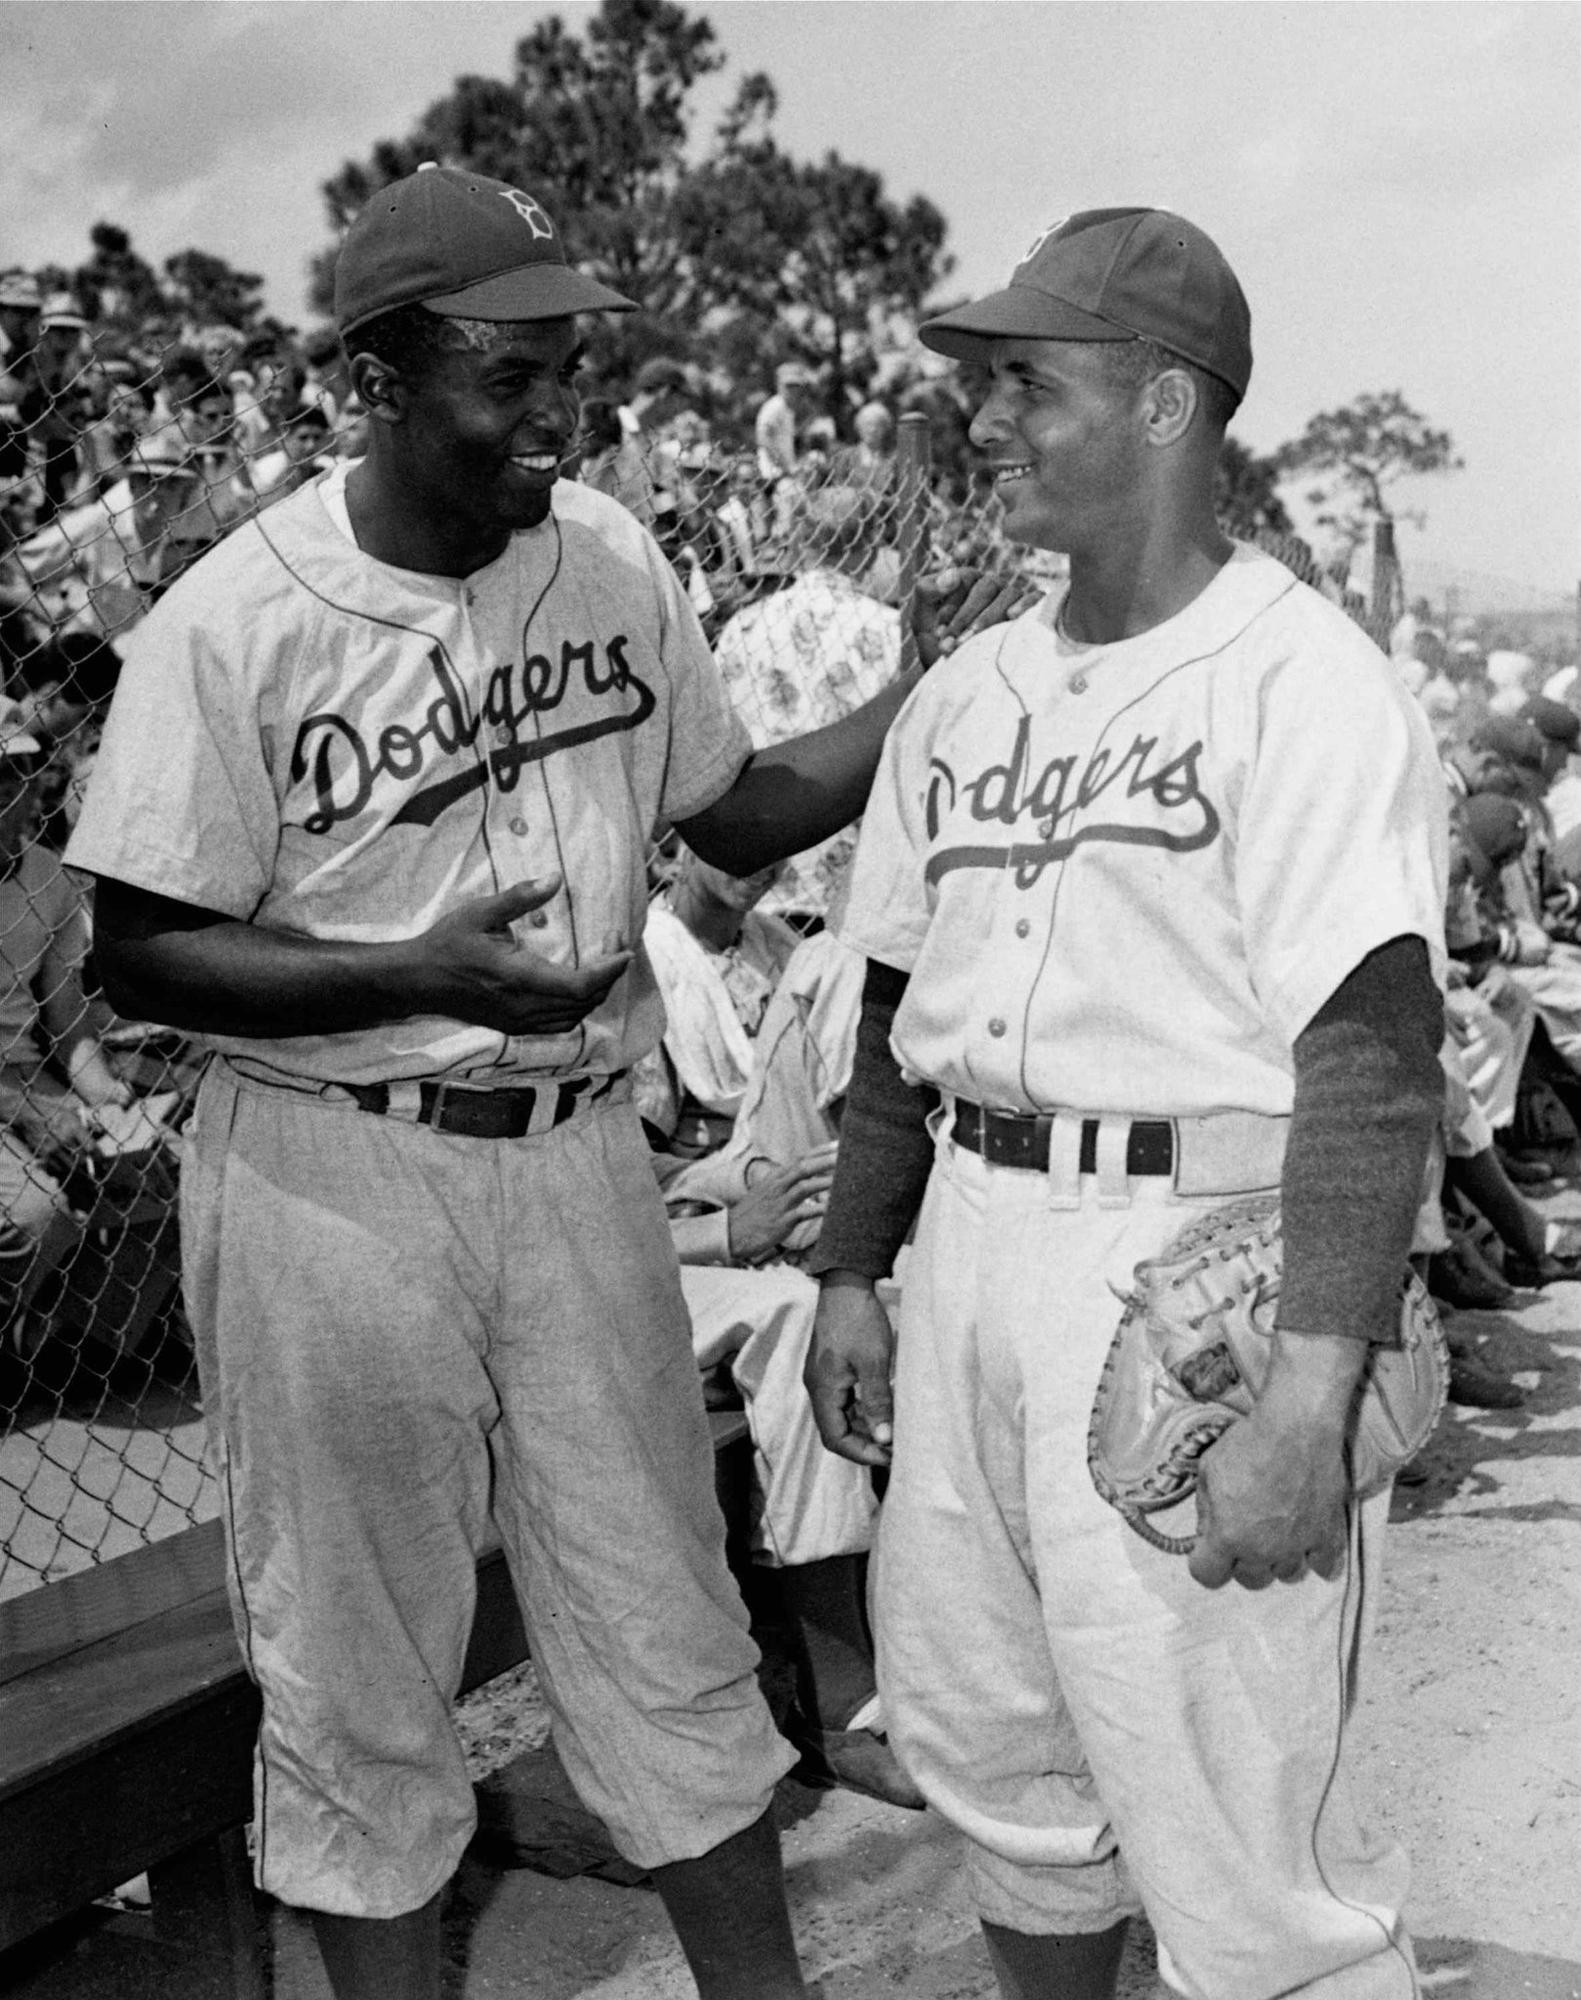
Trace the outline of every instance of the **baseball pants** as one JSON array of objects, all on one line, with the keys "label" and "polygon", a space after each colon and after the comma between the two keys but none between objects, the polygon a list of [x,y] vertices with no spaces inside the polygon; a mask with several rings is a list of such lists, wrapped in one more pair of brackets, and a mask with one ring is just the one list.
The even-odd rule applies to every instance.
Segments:
[{"label": "baseball pants", "polygon": [[629,1104],[603,1102],[544,1134],[513,1141],[462,1137],[253,1082],[216,1062],[201,1088],[182,1176],[184,1274],[224,1505],[237,1636],[264,1701],[255,1777],[258,1884],[287,1903],[336,1913],[387,1918],[421,1907],[452,1874],[475,1824],[472,1792],[451,1717],[474,1607],[474,1565],[493,1517],[509,1560],[560,1755],[581,1796],[629,1858],[645,1867],[700,1855],[757,1820],[795,1755],[775,1731],[755,1681],[757,1654],[725,1557],[708,1434],[673,1251],[640,1124]]},{"label": "baseball pants", "polygon": [[942,1138],[901,1298],[893,1472],[880,1522],[876,1582],[879,1687],[893,1746],[932,1805],[964,1832],[981,1916],[1024,1934],[1099,1932],[1144,1906],[1157,1935],[1164,1978],[1189,2000],[1265,2000],[1298,1993],[1328,2000],[1408,2000],[1417,1986],[1400,1912],[1407,1874],[1401,1853],[1367,1835],[1351,1795],[1344,1738],[1357,1658],[1377,1589],[1387,1493],[1354,1510],[1348,1560],[1337,1580],[1210,1591],[1191,1580],[1185,1558],[1151,1548],[1096,1494],[1086,1461],[1088,1418],[1134,1264],[1157,1251],[1201,1207],[1174,1196],[1166,1179],[1136,1179],[1101,1201],[1092,1177],[1073,1182],[1072,1206],[1055,1206],[1046,1175],[993,1165]]}]

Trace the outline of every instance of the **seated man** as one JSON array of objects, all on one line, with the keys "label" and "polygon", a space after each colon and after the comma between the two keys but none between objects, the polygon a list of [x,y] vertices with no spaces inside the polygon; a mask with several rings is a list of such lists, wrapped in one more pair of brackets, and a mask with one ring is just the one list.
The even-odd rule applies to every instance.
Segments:
[{"label": "seated man", "polygon": [[36,781],[44,760],[40,739],[16,727],[13,703],[0,721],[0,1308],[11,1344],[27,1359],[43,1339],[43,1323],[36,1307],[42,1285],[72,1254],[83,1232],[82,1213],[66,1192],[74,1173],[85,1161],[92,1141],[84,1114],[92,1109],[129,1103],[131,1092],[112,1072],[94,1033],[80,976],[88,941],[81,902],[55,855],[39,842]]},{"label": "seated man", "polygon": [[849,1077],[862,970],[828,963],[844,949],[823,934],[798,945],[787,925],[752,908],[776,871],[738,881],[686,854],[674,886],[653,905],[646,937],[670,1017],[663,1045],[639,1070],[636,1089],[670,1212],[699,1367],[727,1368],[744,1405],[754,1444],[759,1504],[753,1529],[754,1561],[774,1570],[803,1642],[796,1734],[811,1769],[826,1779],[903,1806],[922,1804],[882,1739],[865,1602],[865,1558],[873,1540],[877,1503],[869,1474],[822,1449],[802,1382],[818,1288],[793,1261],[814,1242],[833,1170],[838,1105]]}]

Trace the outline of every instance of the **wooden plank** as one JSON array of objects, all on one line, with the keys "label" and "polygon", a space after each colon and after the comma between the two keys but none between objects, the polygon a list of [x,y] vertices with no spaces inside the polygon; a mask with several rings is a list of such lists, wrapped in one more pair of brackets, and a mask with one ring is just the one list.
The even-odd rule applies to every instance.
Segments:
[{"label": "wooden plank", "polygon": [[224,1587],[223,1525],[216,1519],[0,1603],[0,1687],[186,1602]]},{"label": "wooden plank", "polygon": [[125,1738],[144,1732],[155,1719],[174,1718],[229,1683],[247,1684],[235,1644],[225,1594],[219,1590],[73,1653],[64,1667],[47,1667],[0,1690],[0,1801],[51,1774],[101,1754]]},{"label": "wooden plank", "polygon": [[239,1673],[204,1699],[152,1721],[143,1729],[18,1789],[0,1809],[0,1948],[6,1947],[214,1833],[244,1824],[251,1815],[251,1762],[259,1715],[257,1691]]}]

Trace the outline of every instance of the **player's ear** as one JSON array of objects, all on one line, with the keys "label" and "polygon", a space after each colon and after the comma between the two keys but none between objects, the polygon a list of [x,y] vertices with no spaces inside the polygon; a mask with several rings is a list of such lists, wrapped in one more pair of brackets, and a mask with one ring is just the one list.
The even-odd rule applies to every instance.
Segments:
[{"label": "player's ear", "polygon": [[1181,367],[1168,367],[1149,379],[1144,392],[1143,414],[1148,442],[1159,446],[1173,444],[1186,434],[1199,406],[1199,387],[1188,370]]},{"label": "player's ear", "polygon": [[404,418],[410,398],[410,386],[405,376],[393,364],[365,350],[353,355],[349,363],[349,375],[356,394],[370,417],[386,423],[400,423]]}]

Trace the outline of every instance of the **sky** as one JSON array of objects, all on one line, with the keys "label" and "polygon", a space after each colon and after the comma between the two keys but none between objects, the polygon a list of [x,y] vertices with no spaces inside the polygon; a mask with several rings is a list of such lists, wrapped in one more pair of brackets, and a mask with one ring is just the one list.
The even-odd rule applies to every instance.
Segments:
[{"label": "sky", "polygon": [[[1581,571],[1581,11],[1577,0],[721,0],[689,0],[713,24],[728,67],[693,98],[704,132],[744,72],[766,70],[780,92],[779,143],[802,158],[834,151],[881,172],[892,198],[926,195],[948,218],[952,297],[994,289],[1044,227],[1080,208],[1142,203],[1174,208],[1207,229],[1234,265],[1252,304],[1257,365],[1234,433],[1260,453],[1298,434],[1312,414],[1391,388],[1454,438],[1464,470],[1400,484],[1394,501],[1427,517],[1399,528],[1407,574],[1430,586],[1487,579],[1573,601]],[[329,239],[320,183],[379,139],[400,137],[461,72],[505,77],[516,40],[546,13],[582,28],[593,7],[441,0],[7,0],[0,4],[0,265],[83,261],[94,221],[118,221],[150,263],[193,245],[267,278],[267,305],[286,322],[306,325],[305,265]]]}]

